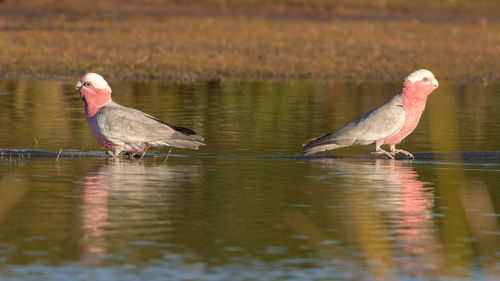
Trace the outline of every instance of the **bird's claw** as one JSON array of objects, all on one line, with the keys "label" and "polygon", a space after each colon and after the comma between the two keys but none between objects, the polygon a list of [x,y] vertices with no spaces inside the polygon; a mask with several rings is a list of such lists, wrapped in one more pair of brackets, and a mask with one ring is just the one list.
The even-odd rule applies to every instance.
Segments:
[{"label": "bird's claw", "polygon": [[413,160],[414,158],[413,154],[412,154],[409,152],[405,150],[401,149],[395,149],[391,150],[391,152],[392,153],[394,157],[398,154],[401,154],[405,156],[405,158]]},{"label": "bird's claw", "polygon": [[129,158],[127,159],[133,160],[139,157],[136,156],[138,155],[137,153],[127,152],[124,154]]},{"label": "bird's claw", "polygon": [[382,149],[376,151],[371,153],[373,155],[381,155],[385,156],[389,159],[393,160],[394,158],[394,154],[389,152]]}]

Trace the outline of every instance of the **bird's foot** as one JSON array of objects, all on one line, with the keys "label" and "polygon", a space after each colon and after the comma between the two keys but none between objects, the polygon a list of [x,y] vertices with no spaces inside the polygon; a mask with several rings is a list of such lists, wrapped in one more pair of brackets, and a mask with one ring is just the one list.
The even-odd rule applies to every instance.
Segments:
[{"label": "bird's foot", "polygon": [[397,154],[403,154],[406,159],[410,159],[413,160],[414,158],[413,154],[412,154],[409,152],[405,150],[401,149],[392,149],[391,152],[395,158]]},{"label": "bird's foot", "polygon": [[132,160],[137,159],[139,158],[139,154],[138,153],[126,152],[125,154],[128,158],[128,159]]},{"label": "bird's foot", "polygon": [[118,157],[118,154],[116,154],[112,151],[108,151],[106,152],[107,156],[114,158]]},{"label": "bird's foot", "polygon": [[386,156],[389,159],[394,159],[394,154],[389,152],[382,149],[376,151],[371,153],[371,155],[377,156],[380,155]]}]

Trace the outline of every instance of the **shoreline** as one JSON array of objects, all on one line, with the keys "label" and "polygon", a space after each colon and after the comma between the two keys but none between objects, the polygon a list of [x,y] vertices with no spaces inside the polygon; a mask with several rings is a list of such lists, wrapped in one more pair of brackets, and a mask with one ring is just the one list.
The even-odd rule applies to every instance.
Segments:
[{"label": "shoreline", "polygon": [[[106,155],[105,151],[99,151],[85,152],[68,150],[52,151],[33,149],[18,149],[0,148],[0,161],[24,161],[32,159],[69,159],[92,158],[108,158],[113,159]],[[454,151],[442,152],[412,152],[415,157],[414,161],[431,161],[435,160],[446,161],[455,161],[459,160],[464,161],[500,161],[500,151]],[[268,159],[272,158],[285,159],[300,159],[304,161],[308,161],[318,159],[350,159],[369,160],[382,159],[390,161],[384,155],[362,154],[339,154],[332,153],[328,154],[324,154],[308,156],[304,156],[299,154],[295,155],[263,155],[259,156],[245,155],[214,155],[210,156],[196,155],[189,155],[187,157],[198,158],[257,158]],[[165,158],[166,154],[147,153],[144,157],[149,158]],[[412,161],[411,159],[397,157],[395,160]],[[185,155],[170,155],[170,157],[186,157]],[[118,160],[129,159],[122,155]],[[138,160],[133,158],[131,161]]]},{"label": "shoreline", "polygon": [[37,7],[26,4],[0,4],[0,50],[0,79],[46,80],[73,80],[88,72],[97,72],[111,80],[131,80],[142,81],[157,80],[186,83],[210,80],[256,81],[265,80],[360,81],[399,81],[410,72],[422,68],[430,69],[442,81],[493,83],[500,81],[500,65],[497,61],[500,56],[500,9],[473,11],[469,13],[447,9],[408,11],[404,9],[363,9],[359,7],[328,6],[323,0],[315,0],[316,6],[251,5],[244,1],[241,5],[223,5],[224,1],[214,1],[218,5],[185,5],[149,3],[144,5],[132,1],[114,10],[110,0],[82,15],[78,5],[79,1]]},{"label": "shoreline", "polygon": [[[375,78],[371,77],[333,77],[329,78],[321,77],[279,77],[275,76],[269,77],[206,77],[201,76],[196,78],[171,76],[167,77],[145,77],[139,73],[131,76],[110,75],[99,73],[105,76],[107,81],[113,81],[152,82],[158,82],[182,84],[190,85],[194,84],[214,81],[219,82],[281,82],[285,83],[287,82],[304,81],[314,83],[356,83],[356,84],[377,82],[378,83],[400,83],[407,73],[401,72],[397,79],[395,76],[380,76]],[[56,75],[48,73],[37,73],[32,75],[24,74],[6,74],[0,73],[0,81],[25,81],[29,82],[36,81],[53,81],[67,83],[71,83],[75,82],[88,72],[81,72],[73,76],[60,74]],[[468,83],[479,84],[486,86],[500,83],[500,78],[495,78],[491,80],[484,79],[480,77],[452,78],[440,76],[438,81],[445,82],[450,82],[460,84]]]}]

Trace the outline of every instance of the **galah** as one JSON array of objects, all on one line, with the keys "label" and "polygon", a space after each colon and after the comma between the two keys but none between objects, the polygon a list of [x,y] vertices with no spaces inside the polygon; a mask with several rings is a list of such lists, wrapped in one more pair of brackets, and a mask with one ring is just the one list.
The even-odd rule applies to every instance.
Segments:
[{"label": "galah", "polygon": [[[410,159],[414,158],[412,154],[404,150],[395,147],[417,127],[421,115],[425,108],[428,95],[438,87],[438,82],[431,71],[420,69],[412,73],[405,78],[400,92],[390,99],[384,104],[370,111],[345,125],[335,132],[311,139],[303,143],[302,155],[312,155],[323,151],[356,145],[366,145],[375,144],[375,150],[374,154],[383,154],[393,160],[397,153],[401,153]],[[390,152],[383,150],[380,145],[389,145]]]},{"label": "galah", "polygon": [[94,73],[86,73],[76,85],[76,88],[85,106],[85,114],[87,122],[98,143],[103,147],[109,149],[108,154],[115,157],[121,152],[125,152],[132,156],[133,155],[140,152],[144,153],[150,149],[165,147],[197,149],[205,143],[201,142],[205,139],[197,134],[193,131],[189,129],[172,125],[145,113],[135,109],[122,106],[112,101],[111,95],[112,91],[108,84],[101,75]]}]

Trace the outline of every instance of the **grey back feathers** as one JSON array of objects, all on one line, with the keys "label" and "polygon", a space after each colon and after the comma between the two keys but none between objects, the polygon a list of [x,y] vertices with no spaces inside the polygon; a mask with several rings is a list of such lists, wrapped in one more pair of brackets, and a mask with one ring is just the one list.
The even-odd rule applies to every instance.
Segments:
[{"label": "grey back feathers", "polygon": [[96,126],[98,127],[103,137],[108,141],[118,146],[123,146],[125,150],[132,149],[136,149],[143,145],[146,145],[152,148],[168,146],[172,147],[196,149],[205,144],[201,142],[205,139],[197,134],[193,131],[186,128],[174,126],[138,110],[131,108],[122,106],[114,102],[110,101],[103,106],[98,112],[95,117]]},{"label": "grey back feathers", "polygon": [[370,111],[345,125],[337,131],[332,133],[308,140],[303,145],[302,155],[311,155],[322,151],[340,148],[355,145],[367,145],[375,143],[378,140],[386,138],[391,136],[398,132],[402,127],[405,121],[405,112],[403,109],[401,95],[397,94],[384,104]]}]

